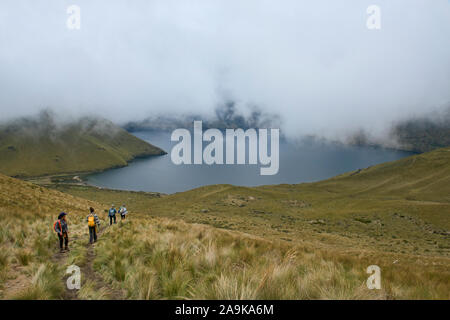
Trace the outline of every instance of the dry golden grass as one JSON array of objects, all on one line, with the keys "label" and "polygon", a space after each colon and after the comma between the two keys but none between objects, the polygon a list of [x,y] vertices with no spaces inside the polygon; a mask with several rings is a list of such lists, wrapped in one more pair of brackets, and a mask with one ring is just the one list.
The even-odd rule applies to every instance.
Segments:
[{"label": "dry golden grass", "polygon": [[[448,236],[445,232],[448,225],[448,163],[442,160],[443,154],[437,151],[434,172],[415,177],[408,173],[413,168],[424,171],[429,164],[422,158],[400,162],[400,171],[396,172],[397,163],[368,170],[356,179],[348,175],[316,184],[251,188],[227,186],[210,186],[163,198],[155,195],[92,189],[76,190],[87,198],[107,202],[131,198],[129,219],[105,229],[94,249],[87,248],[88,237],[85,217],[89,206],[94,206],[102,219],[104,205],[0,175],[0,298],[35,299],[79,298],[84,299],[395,299],[450,299],[450,268]],[[59,211],[69,212],[71,252],[62,256],[58,254],[57,241],[52,226]],[[81,289],[74,297],[66,293],[63,279],[65,267],[71,264],[79,264],[85,275]],[[381,268],[382,290],[368,290],[365,284],[367,278],[366,267],[376,264]],[[381,186],[389,176],[396,176],[396,181],[387,194]],[[436,193],[429,192],[435,187]]]},{"label": "dry golden grass", "polygon": [[[0,175],[0,297],[8,299],[59,299],[64,297],[64,284],[63,279],[66,266],[76,262],[81,265],[86,253],[85,246],[87,241],[86,228],[84,221],[89,206],[102,207],[97,203],[80,199],[52,190],[47,189],[25,182]],[[68,213],[70,248],[71,252],[61,255],[59,251],[57,236],[53,230],[53,224],[61,210]]]},{"label": "dry golden grass", "polygon": [[113,227],[104,232],[102,241],[97,245],[94,267],[112,287],[126,290],[128,298],[133,299],[369,299],[448,298],[449,283],[440,283],[438,279],[448,277],[448,270],[443,275],[432,269],[424,270],[407,265],[395,267],[395,271],[388,271],[383,259],[390,259],[379,254],[372,259],[382,264],[382,290],[369,290],[365,283],[368,276],[365,272],[370,259],[351,255],[345,256],[329,251],[294,245],[281,241],[268,241],[258,237],[170,219],[136,216],[132,219]]}]

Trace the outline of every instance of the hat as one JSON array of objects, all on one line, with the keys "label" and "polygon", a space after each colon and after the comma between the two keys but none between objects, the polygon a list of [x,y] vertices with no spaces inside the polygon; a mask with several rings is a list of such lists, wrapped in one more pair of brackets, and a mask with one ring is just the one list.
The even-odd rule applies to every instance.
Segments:
[{"label": "hat", "polygon": [[58,215],[58,219],[61,219],[62,217],[68,215],[64,212],[62,212]]}]

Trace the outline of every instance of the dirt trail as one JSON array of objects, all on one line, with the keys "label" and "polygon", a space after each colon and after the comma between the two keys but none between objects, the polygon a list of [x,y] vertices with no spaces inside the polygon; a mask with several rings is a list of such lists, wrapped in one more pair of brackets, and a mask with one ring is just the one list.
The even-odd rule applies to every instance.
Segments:
[{"label": "dirt trail", "polygon": [[[114,300],[121,300],[125,298],[122,291],[113,288],[103,280],[102,276],[95,272],[93,266],[96,255],[95,254],[95,244],[90,244],[88,243],[84,246],[87,248],[86,255],[86,263],[80,267],[81,275],[81,287],[88,281],[94,283],[94,289],[97,290],[103,289],[106,293],[106,298]],[[67,280],[70,275],[64,275],[62,279],[65,290],[62,297],[65,300],[80,300],[78,294],[79,290],[69,290],[66,284]],[[64,253],[57,253],[51,258],[54,262],[60,265],[67,265],[66,259],[68,255],[65,251]],[[100,241],[101,236],[105,230],[103,227],[98,234],[98,241]]]},{"label": "dirt trail", "polygon": [[7,279],[3,286],[0,290],[0,299],[13,299],[23,291],[26,287],[30,285],[30,279],[28,276],[24,275],[22,271],[23,267],[17,264],[12,267],[13,271],[14,269],[13,274],[10,279]]},{"label": "dirt trail", "polygon": [[212,195],[218,193],[225,191],[229,189],[231,189],[231,187],[230,186],[226,186],[224,187],[223,187],[217,190],[212,191],[208,193],[201,195],[200,198],[204,198]]},{"label": "dirt trail", "polygon": [[[116,300],[120,300],[124,299],[123,292],[120,291],[113,288],[103,280],[102,276],[95,272],[93,266],[95,258],[95,249],[94,251],[95,244],[87,244],[86,263],[81,269],[82,279],[82,283],[85,283],[87,281],[92,281],[95,285],[94,290],[106,289],[108,299]],[[98,242],[105,229],[104,227],[98,234]]]},{"label": "dirt trail", "polygon": [[[63,300],[77,300],[78,296],[76,290],[69,290],[67,287],[67,280],[70,275],[66,274],[62,277],[62,278],[64,290],[62,297]],[[67,262],[66,262],[68,254],[67,252],[62,253],[58,252],[59,253],[55,253],[52,257],[52,262],[58,265],[67,265]]]}]

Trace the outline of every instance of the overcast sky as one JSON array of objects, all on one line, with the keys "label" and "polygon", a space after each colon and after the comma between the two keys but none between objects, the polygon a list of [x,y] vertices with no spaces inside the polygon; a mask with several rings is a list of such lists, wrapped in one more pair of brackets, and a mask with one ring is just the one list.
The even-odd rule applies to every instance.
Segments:
[{"label": "overcast sky", "polygon": [[[421,114],[450,103],[450,0],[314,0],[309,1],[291,0],[132,0],[0,0],[0,107],[2,120],[35,113],[46,106],[71,115],[95,113],[121,123],[159,113],[180,114],[193,111],[210,115],[222,100],[234,99],[244,114],[249,105],[255,105],[266,111],[279,114],[284,124],[283,129],[286,134],[318,134],[333,135],[362,127],[375,133],[382,132],[391,121],[414,114]],[[366,27],[367,7],[376,3],[381,9],[381,30],[370,30]],[[81,30],[69,30],[66,26],[68,6],[73,4],[81,7]]]}]

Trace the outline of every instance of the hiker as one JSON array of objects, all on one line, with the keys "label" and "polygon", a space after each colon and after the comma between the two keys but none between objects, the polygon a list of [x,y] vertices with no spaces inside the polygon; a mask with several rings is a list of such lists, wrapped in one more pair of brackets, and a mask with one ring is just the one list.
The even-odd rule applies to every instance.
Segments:
[{"label": "hiker", "polygon": [[90,207],[90,214],[87,216],[86,221],[88,223],[89,235],[89,243],[92,244],[92,243],[97,241],[97,228],[99,228],[100,224],[99,218],[98,217],[95,213],[94,210],[95,212],[94,208]]},{"label": "hiker", "polygon": [[125,219],[127,214],[128,214],[127,209],[125,204],[124,204],[120,207],[119,211],[121,218],[121,220],[124,220]]},{"label": "hiker", "polygon": [[110,225],[112,225],[114,219],[114,224],[116,224],[116,217],[117,209],[116,211],[115,207],[113,203],[110,209],[109,208],[109,213],[108,213],[110,221]]},{"label": "hiker", "polygon": [[53,227],[55,231],[58,235],[60,248],[60,252],[64,252],[63,247],[63,243],[64,241],[65,250],[69,252],[68,244],[69,240],[68,239],[68,228],[66,218],[66,213],[63,212],[58,215],[58,220],[54,223],[54,227]]}]

